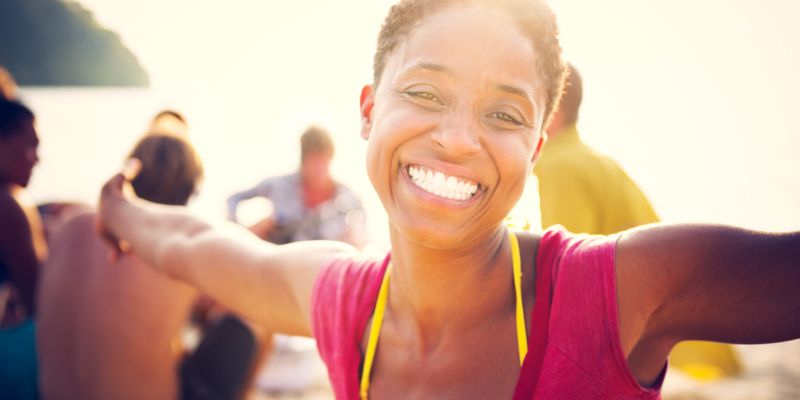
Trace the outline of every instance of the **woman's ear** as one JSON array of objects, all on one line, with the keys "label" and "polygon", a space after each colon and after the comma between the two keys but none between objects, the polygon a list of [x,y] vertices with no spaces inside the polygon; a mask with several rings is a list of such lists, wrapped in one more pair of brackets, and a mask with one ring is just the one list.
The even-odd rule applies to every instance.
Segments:
[{"label": "woman's ear", "polygon": [[534,153],[531,161],[534,163],[538,160],[544,145],[546,143],[548,136],[546,132],[542,131],[537,144],[536,149]]},{"label": "woman's ear", "polygon": [[374,104],[374,90],[372,85],[365,85],[362,89],[360,97],[361,132],[362,138],[366,140],[369,138],[372,124],[372,111]]}]

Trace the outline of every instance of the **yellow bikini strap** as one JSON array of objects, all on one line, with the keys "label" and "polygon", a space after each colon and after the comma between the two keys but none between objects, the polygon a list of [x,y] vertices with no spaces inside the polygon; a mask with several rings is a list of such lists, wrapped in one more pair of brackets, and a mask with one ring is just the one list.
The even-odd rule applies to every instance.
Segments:
[{"label": "yellow bikini strap", "polygon": [[516,235],[510,231],[508,232],[512,253],[513,277],[515,290],[516,302],[516,321],[517,337],[520,361],[520,366],[523,363],[528,350],[527,343],[527,336],[525,319],[521,291],[521,275],[522,277],[520,254],[518,241]]},{"label": "yellow bikini strap", "polygon": [[[361,400],[367,400],[369,388],[371,370],[374,360],[377,344],[381,329],[388,295],[388,284],[392,266],[391,262],[387,267],[381,285],[372,319],[363,367],[360,385],[360,396]],[[527,344],[527,335],[521,291],[521,264],[519,246],[517,238],[513,232],[509,231],[509,237],[512,253],[513,278],[515,290],[517,338],[521,366],[528,351]]]},{"label": "yellow bikini strap", "polygon": [[392,264],[390,263],[387,267],[381,285],[372,319],[361,379],[360,388],[360,399],[367,400],[371,370],[380,333],[387,299],[388,285]]}]

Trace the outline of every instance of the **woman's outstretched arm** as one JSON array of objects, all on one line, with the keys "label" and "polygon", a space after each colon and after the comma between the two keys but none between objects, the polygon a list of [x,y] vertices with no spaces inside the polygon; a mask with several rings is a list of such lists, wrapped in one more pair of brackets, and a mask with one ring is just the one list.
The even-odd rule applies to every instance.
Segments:
[{"label": "woman's outstretched arm", "polygon": [[681,340],[704,340],[734,343],[768,343],[800,338],[800,232],[775,234],[724,226],[704,225],[652,225],[623,233],[618,243],[616,260],[620,317],[620,336],[631,366],[649,364],[650,371],[664,364],[656,354],[665,358],[672,346]]},{"label": "woman's outstretched arm", "polygon": [[148,264],[172,277],[189,283],[227,307],[271,331],[310,336],[310,302],[315,276],[322,267],[335,258],[348,256],[354,251],[351,247],[335,242],[319,241],[277,246],[261,241],[242,229],[232,226],[218,229],[190,213],[183,207],[156,205],[134,197],[128,181],[135,175],[135,170],[113,176],[103,187],[99,207],[99,226],[101,233],[117,248],[131,251]]}]

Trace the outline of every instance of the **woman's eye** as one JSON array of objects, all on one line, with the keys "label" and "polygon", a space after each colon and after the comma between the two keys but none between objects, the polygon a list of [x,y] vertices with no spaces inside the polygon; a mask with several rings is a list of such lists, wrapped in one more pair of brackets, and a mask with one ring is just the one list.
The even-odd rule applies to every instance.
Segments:
[{"label": "woman's eye", "polygon": [[504,112],[494,112],[490,114],[490,118],[494,118],[502,121],[511,123],[515,125],[523,125],[523,124],[519,119],[512,116]]},{"label": "woman's eye", "polygon": [[429,92],[423,91],[409,91],[406,93],[410,96],[424,100],[430,101],[434,102],[438,104],[443,104],[443,102],[435,95]]}]

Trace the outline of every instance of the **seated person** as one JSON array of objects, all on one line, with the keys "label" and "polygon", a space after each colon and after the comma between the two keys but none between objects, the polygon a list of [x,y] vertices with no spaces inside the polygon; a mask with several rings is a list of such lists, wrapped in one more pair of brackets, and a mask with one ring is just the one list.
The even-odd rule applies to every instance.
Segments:
[{"label": "seated person", "polygon": [[334,146],[329,134],[323,129],[316,127],[309,127],[301,137],[301,164],[298,172],[288,175],[268,178],[252,188],[235,194],[228,199],[228,215],[230,220],[237,221],[237,207],[241,201],[259,196],[268,198],[274,206],[273,214],[249,228],[261,238],[274,243],[283,244],[297,241],[323,239],[344,241],[360,248],[364,239],[364,214],[360,199],[350,188],[334,180],[330,173],[329,166],[334,154]]},{"label": "seated person", "polygon": [[[110,261],[107,248],[96,232],[94,214],[86,213],[70,220],[51,238],[52,254],[40,284],[38,342],[41,368],[40,381],[44,398],[87,399],[176,399],[178,391],[178,376],[176,370],[183,353],[181,336],[197,293],[188,286],[156,273],[132,256]],[[129,156],[142,160],[142,174],[132,186],[139,196],[161,204],[185,205],[194,193],[203,172],[200,160],[190,143],[178,136],[153,134],[143,137]]]}]

